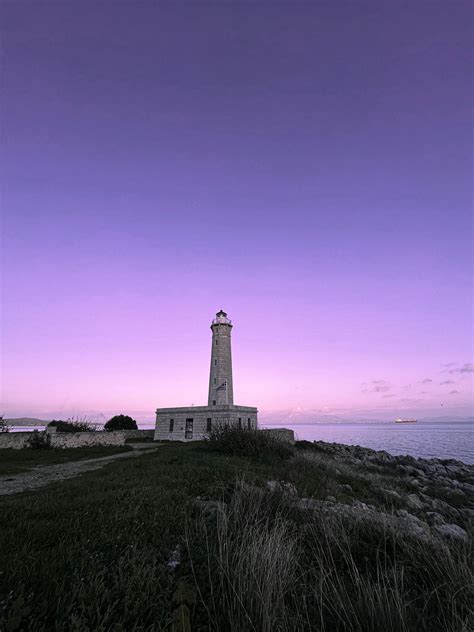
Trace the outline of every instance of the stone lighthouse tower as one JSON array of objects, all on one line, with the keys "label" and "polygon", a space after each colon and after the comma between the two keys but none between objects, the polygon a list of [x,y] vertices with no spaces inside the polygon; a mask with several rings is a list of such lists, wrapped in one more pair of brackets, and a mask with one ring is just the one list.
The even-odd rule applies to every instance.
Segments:
[{"label": "stone lighthouse tower", "polygon": [[225,405],[233,405],[232,357],[231,356],[231,336],[232,324],[226,313],[221,310],[216,315],[211,325],[212,335],[211,363],[210,370],[208,402],[208,406]]},{"label": "stone lighthouse tower", "polygon": [[254,429],[258,427],[257,418],[258,409],[254,407],[234,405],[233,392],[231,340],[232,323],[225,312],[221,310],[216,315],[211,324],[212,336],[211,362],[209,379],[208,406],[173,407],[169,408],[157,408],[156,413],[155,440],[171,440],[186,441],[204,439],[214,428],[226,425],[234,425],[244,429]]}]

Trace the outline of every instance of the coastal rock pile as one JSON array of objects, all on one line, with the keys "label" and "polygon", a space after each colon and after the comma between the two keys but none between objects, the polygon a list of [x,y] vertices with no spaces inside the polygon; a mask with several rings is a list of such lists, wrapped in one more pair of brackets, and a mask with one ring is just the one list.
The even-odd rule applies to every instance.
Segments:
[{"label": "coastal rock pile", "polygon": [[[452,459],[420,459],[408,455],[397,456],[363,447],[316,441],[312,442],[299,442],[300,458],[315,460],[338,477],[347,478],[351,476],[369,486],[374,497],[380,498],[380,505],[368,504],[361,498],[354,500],[349,508],[346,504],[336,506],[330,502],[323,509],[354,517],[367,511],[365,517],[403,531],[422,536],[439,537],[466,542],[474,525],[474,466]],[[349,493],[350,486],[338,484],[336,489]],[[394,513],[386,513],[387,506],[393,505]]]},{"label": "coastal rock pile", "polygon": [[[456,460],[428,459],[419,459],[409,456],[395,456],[383,451],[376,451],[368,448],[331,443],[302,441],[296,444],[296,453],[286,471],[291,481],[279,480],[267,480],[259,492],[278,495],[285,498],[288,505],[299,511],[308,511],[327,516],[331,515],[346,521],[356,521],[399,534],[424,539],[435,539],[461,543],[466,543],[470,541],[474,525],[474,467]],[[215,514],[223,509],[222,501],[197,499],[204,514]],[[299,479],[294,477],[294,466],[299,473]],[[255,486],[250,486],[252,493],[256,491]]]}]

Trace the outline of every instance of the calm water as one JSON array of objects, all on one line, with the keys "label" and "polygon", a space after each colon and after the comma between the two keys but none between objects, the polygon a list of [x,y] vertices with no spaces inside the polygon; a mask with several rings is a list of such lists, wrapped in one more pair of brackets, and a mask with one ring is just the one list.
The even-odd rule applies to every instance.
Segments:
[{"label": "calm water", "polygon": [[[364,446],[378,450],[385,450],[393,455],[408,454],[418,457],[429,458],[454,458],[474,465],[474,438],[473,425],[465,422],[419,422],[415,424],[397,424],[390,422],[365,424],[349,423],[289,424],[284,426],[294,430],[298,439],[317,440]],[[45,426],[16,426],[11,429],[17,431],[30,431],[35,428],[42,430]],[[154,422],[139,422],[139,428],[148,429],[154,428]],[[269,424],[264,427],[282,427]]]},{"label": "calm water", "polygon": [[[318,440],[363,446],[379,450],[385,450],[394,455],[409,454],[417,457],[428,458],[454,458],[474,465],[474,440],[473,425],[465,422],[419,422],[415,424],[397,424],[389,422],[368,424],[352,423],[327,423],[286,425],[293,429],[298,439],[303,440]],[[279,427],[269,425],[266,427]]]}]

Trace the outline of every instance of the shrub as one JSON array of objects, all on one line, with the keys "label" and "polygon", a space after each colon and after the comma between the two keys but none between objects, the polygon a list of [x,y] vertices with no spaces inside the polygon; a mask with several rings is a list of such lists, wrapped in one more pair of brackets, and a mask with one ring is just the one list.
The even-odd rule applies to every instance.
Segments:
[{"label": "shrub", "polygon": [[0,415],[0,433],[8,433],[10,430],[8,423],[4,419],[3,415]]},{"label": "shrub", "polygon": [[232,425],[222,425],[212,429],[206,440],[206,447],[214,451],[243,456],[260,458],[264,460],[281,460],[289,458],[294,454],[293,448],[288,442],[269,433],[263,432],[256,429],[247,429]]},{"label": "shrub", "polygon": [[96,427],[85,419],[76,419],[70,418],[67,420],[54,420],[49,423],[47,427],[55,427],[57,432],[91,432],[96,430]]},{"label": "shrub", "polygon": [[32,449],[51,449],[51,437],[45,432],[41,432],[37,430],[33,430],[33,435],[28,441],[28,447]]},{"label": "shrub", "polygon": [[120,414],[115,416],[108,420],[104,426],[104,429],[108,431],[119,430],[134,430],[138,429],[137,423],[134,419],[127,415]]}]

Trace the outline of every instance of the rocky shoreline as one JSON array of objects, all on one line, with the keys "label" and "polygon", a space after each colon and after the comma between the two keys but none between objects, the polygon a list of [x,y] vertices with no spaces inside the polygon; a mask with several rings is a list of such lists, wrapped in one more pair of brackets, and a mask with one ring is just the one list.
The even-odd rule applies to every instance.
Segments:
[{"label": "rocky shoreline", "polygon": [[[296,485],[288,480],[267,480],[264,491],[284,495],[294,509],[319,513],[325,516],[336,516],[345,521],[356,521],[420,539],[437,539],[448,542],[469,543],[472,539],[474,523],[474,466],[452,459],[425,459],[408,456],[395,456],[383,451],[378,451],[368,448],[335,443],[301,441],[296,443],[296,455],[293,462],[326,474],[326,483],[319,498],[300,494]],[[220,501],[199,498],[198,502],[204,510],[217,511],[221,505]]]},{"label": "rocky shoreline", "polygon": [[[327,498],[318,510],[336,512],[344,515],[377,521],[420,537],[433,536],[466,542],[470,540],[474,521],[474,466],[452,459],[424,459],[406,455],[398,456],[364,447],[316,441],[307,446],[303,441],[298,446],[307,459],[316,454],[333,462],[336,476],[339,466],[352,469],[355,476],[360,475],[367,477],[378,492],[381,501],[378,505],[367,503],[360,499],[354,499],[350,505],[338,503],[336,498]],[[312,505],[307,499],[301,499],[300,504]],[[379,509],[391,506],[392,511],[388,513]]]}]

